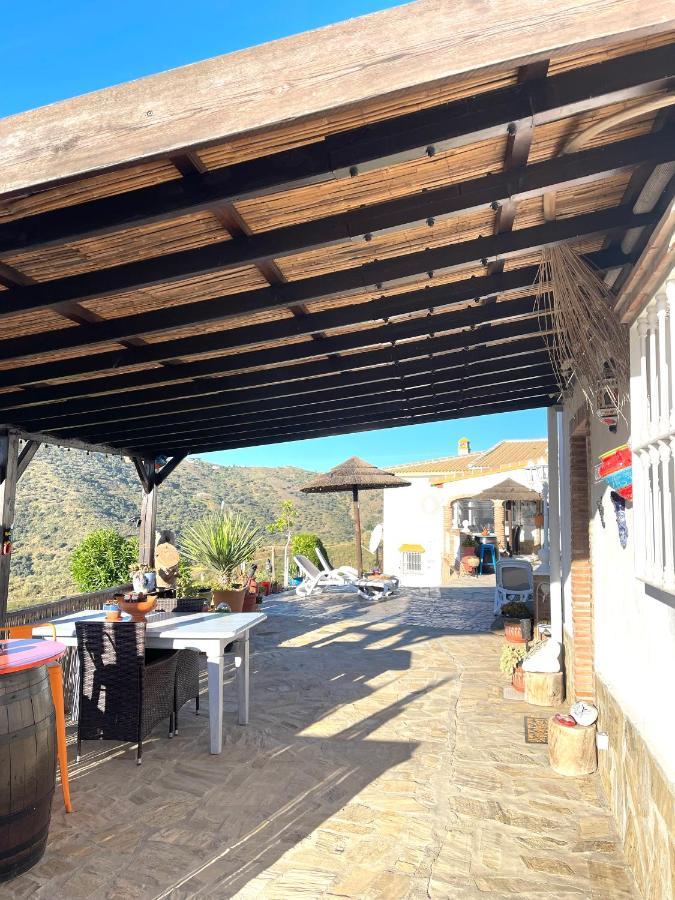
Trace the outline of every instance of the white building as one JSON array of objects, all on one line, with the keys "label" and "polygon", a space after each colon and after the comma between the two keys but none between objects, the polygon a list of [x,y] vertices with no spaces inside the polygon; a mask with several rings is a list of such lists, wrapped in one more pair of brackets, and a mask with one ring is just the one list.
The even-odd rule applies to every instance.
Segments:
[{"label": "white building", "polygon": [[[500,546],[508,545],[521,553],[531,552],[541,543],[540,506],[535,499],[515,501],[509,510],[502,501],[477,498],[508,479],[529,491],[541,492],[542,484],[537,480],[545,470],[547,440],[504,440],[487,451],[471,452],[469,441],[462,438],[455,456],[394,466],[395,473],[411,482],[410,487],[384,492],[384,570],[400,577],[402,584],[409,586],[439,586],[449,584],[453,572],[459,569],[462,553],[462,544],[471,542],[461,524],[468,521],[468,531],[477,535],[486,529]],[[505,530],[505,512],[509,522]]]}]

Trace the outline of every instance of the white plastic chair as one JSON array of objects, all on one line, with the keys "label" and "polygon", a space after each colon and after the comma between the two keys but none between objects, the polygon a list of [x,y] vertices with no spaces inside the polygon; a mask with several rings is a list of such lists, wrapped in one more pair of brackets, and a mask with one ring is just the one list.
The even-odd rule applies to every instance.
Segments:
[{"label": "white plastic chair", "polygon": [[364,582],[378,591],[382,591],[384,597],[396,590],[399,585],[399,580],[395,577],[391,576],[387,576],[380,579],[364,578],[359,579],[358,573],[356,568],[349,566],[341,566],[333,570],[330,566],[320,547],[316,546],[315,551],[320,562],[325,572],[335,572],[340,573],[351,579]]},{"label": "white plastic chair", "polygon": [[508,558],[498,560],[496,567],[496,584],[494,610],[495,614],[499,614],[502,606],[507,602],[516,601],[533,601],[533,569],[531,564],[524,560],[515,560]]}]

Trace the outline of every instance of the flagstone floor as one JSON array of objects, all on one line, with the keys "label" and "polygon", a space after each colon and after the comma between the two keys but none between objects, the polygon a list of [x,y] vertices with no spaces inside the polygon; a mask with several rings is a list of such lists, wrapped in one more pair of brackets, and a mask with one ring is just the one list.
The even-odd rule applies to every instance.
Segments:
[{"label": "flagstone floor", "polygon": [[[491,631],[493,590],[489,580],[461,580],[450,589],[403,591],[399,597],[369,603],[351,595],[330,595],[309,601],[286,595],[266,602],[269,619],[258,629],[254,644],[251,725],[238,727],[232,703],[226,711],[224,754],[215,758],[207,752],[207,717],[184,710],[179,735],[171,741],[158,729],[138,768],[128,745],[88,744],[81,765],[72,768],[73,814],[66,816],[56,794],[47,854],[31,871],[0,888],[0,898],[192,898],[403,898],[588,898],[606,900],[637,897],[597,778],[563,779],[549,770],[545,746],[525,744],[523,715],[546,713],[503,697],[504,679],[496,669],[501,639]],[[232,696],[231,669],[225,694]]]}]

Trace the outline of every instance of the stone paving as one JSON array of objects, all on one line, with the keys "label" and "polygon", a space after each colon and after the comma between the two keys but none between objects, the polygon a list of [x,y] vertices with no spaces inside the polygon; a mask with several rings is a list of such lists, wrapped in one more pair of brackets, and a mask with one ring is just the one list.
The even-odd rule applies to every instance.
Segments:
[{"label": "stone paving", "polygon": [[[254,655],[251,725],[238,727],[232,703],[226,711],[224,754],[217,758],[207,752],[207,717],[184,711],[179,735],[171,741],[158,729],[138,768],[128,745],[86,744],[82,762],[72,770],[73,815],[66,816],[56,795],[47,855],[33,870],[0,889],[0,898],[225,898],[383,898],[583,898],[619,900],[636,896],[597,777],[565,780],[549,770],[545,746],[524,744],[523,714],[545,712],[502,697],[505,680],[496,669],[501,639],[491,631],[493,590],[487,582],[462,584],[438,591],[402,591],[400,597],[370,603],[352,595],[330,595],[308,601],[285,595],[265,604],[270,617],[257,631]],[[226,697],[234,693],[229,670]]]}]

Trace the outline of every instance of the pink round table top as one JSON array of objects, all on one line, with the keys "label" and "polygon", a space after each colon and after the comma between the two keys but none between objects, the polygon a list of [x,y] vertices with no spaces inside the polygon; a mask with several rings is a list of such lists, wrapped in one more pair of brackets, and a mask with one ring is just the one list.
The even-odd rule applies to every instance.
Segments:
[{"label": "pink round table top", "polygon": [[66,646],[53,640],[29,639],[15,639],[0,640],[0,675],[5,675],[48,664],[60,658],[66,651]]}]

